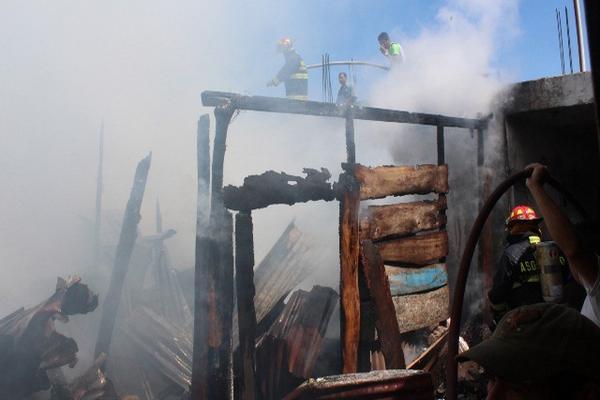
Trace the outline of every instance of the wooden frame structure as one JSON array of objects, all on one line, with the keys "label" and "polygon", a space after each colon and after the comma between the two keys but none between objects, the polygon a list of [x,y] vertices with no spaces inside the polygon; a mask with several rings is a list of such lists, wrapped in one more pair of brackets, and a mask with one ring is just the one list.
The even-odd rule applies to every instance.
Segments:
[{"label": "wooden frame structure", "polygon": [[[198,126],[198,201],[195,276],[194,338],[191,399],[233,399],[232,347],[232,325],[234,278],[234,264],[236,271],[237,306],[240,312],[239,323],[240,356],[242,360],[239,381],[241,398],[255,399],[254,341],[257,321],[253,305],[255,291],[253,280],[252,209],[279,203],[293,204],[297,202],[320,199],[340,201],[340,275],[341,341],[344,373],[356,372],[358,368],[359,341],[361,317],[359,286],[360,247],[358,206],[361,199],[377,197],[377,193],[363,194],[357,174],[361,167],[356,164],[354,119],[436,126],[438,165],[444,165],[444,127],[464,128],[478,131],[478,148],[482,146],[483,132],[486,126],[486,120],[454,117],[368,107],[343,106],[327,103],[258,96],[247,96],[231,93],[206,91],[202,93],[202,105],[215,107],[214,112],[216,122],[212,161],[209,152],[209,120],[207,115],[201,117]],[[332,188],[323,176],[314,177],[310,172],[305,180],[300,178],[295,192],[285,194],[279,198],[254,202],[237,202],[235,206],[228,200],[223,187],[223,168],[228,126],[236,110],[245,110],[344,118],[347,156],[344,172]],[[376,286],[381,279],[381,268],[371,268],[367,281]],[[234,263],[232,244],[233,232],[233,218],[229,208],[240,211],[235,218],[236,254]],[[367,262],[378,261],[368,243],[367,248]],[[403,367],[404,360],[390,359],[390,366]],[[446,223],[437,215],[430,224]],[[229,192],[245,193],[243,188],[230,188]],[[392,332],[391,341],[386,341],[385,346],[398,341]],[[411,188],[414,193],[426,192],[418,188]],[[383,307],[391,307],[382,299]]]}]

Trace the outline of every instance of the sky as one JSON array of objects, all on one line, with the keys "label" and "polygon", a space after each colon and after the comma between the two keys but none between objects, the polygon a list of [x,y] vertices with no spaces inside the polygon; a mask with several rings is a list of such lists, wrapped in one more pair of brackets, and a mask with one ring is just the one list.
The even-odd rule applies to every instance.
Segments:
[{"label": "sky", "polygon": [[[319,62],[323,53],[328,52],[331,60],[352,59],[384,63],[375,38],[385,29],[406,48],[407,68],[388,74],[375,70],[357,70],[357,93],[364,103],[409,110],[471,116],[484,111],[501,84],[560,74],[554,8],[573,7],[568,0],[448,0],[344,1],[290,0],[286,1],[102,0],[75,2],[68,0],[2,0],[0,6],[0,268],[10,279],[0,286],[0,315],[27,303],[31,291],[46,293],[54,286],[56,276],[77,272],[89,265],[90,221],[94,216],[98,139],[102,120],[105,128],[104,211],[119,220],[130,190],[135,164],[151,150],[153,155],[140,224],[143,233],[153,233],[155,200],[160,199],[165,228],[175,228],[179,234],[168,242],[175,268],[189,268],[193,263],[196,187],[195,146],[196,122],[200,114],[212,111],[201,106],[200,93],[205,89],[281,97],[284,88],[265,87],[283,63],[274,45],[280,37],[290,36],[308,64]],[[300,175],[303,167],[329,167],[335,179],[345,156],[343,136],[329,133],[343,131],[343,121],[313,118],[241,113],[231,125],[225,168],[225,184],[240,184],[246,175],[272,169]],[[257,213],[257,262],[293,217],[308,229],[327,225],[320,233],[337,240],[337,206],[330,204],[319,209],[275,207]],[[392,149],[418,148],[429,141],[408,139],[416,132],[404,132],[402,141],[396,128],[357,122],[357,160],[372,166],[404,161]],[[320,73],[311,71],[311,99],[320,100]],[[571,23],[572,41],[575,46],[575,23]]]}]

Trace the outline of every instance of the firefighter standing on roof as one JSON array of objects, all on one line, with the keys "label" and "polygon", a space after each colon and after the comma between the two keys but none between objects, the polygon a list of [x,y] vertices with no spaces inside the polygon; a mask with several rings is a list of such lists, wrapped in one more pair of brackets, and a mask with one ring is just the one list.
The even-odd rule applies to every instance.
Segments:
[{"label": "firefighter standing on roof", "polygon": [[294,49],[291,39],[287,38],[282,38],[277,45],[277,51],[282,53],[285,59],[285,63],[278,73],[275,78],[268,82],[266,86],[277,86],[283,81],[286,89],[286,97],[292,99],[303,100],[307,100],[308,84],[308,75],[306,67],[302,58]]},{"label": "firefighter standing on roof", "polygon": [[535,245],[539,243],[541,234],[539,225],[542,219],[538,218],[534,210],[527,206],[522,205],[514,208],[505,222],[508,231],[507,244],[502,255],[494,277],[493,286],[488,295],[496,322],[508,311],[522,305],[545,302],[542,295],[538,268],[535,257]]}]

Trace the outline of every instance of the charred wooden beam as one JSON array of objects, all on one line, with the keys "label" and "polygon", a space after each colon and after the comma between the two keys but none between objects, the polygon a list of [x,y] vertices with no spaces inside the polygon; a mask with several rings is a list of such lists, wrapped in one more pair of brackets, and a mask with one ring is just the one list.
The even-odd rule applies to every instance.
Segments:
[{"label": "charred wooden beam", "polygon": [[346,138],[347,162],[348,163],[353,165],[356,161],[355,137],[354,124],[354,106],[347,106],[346,114],[345,118]]},{"label": "charred wooden beam", "polygon": [[377,243],[382,259],[387,262],[402,265],[425,265],[434,262],[448,254],[448,240],[447,233],[445,231],[427,234]]},{"label": "charred wooden beam", "polygon": [[359,193],[359,187],[353,176],[348,174],[344,174],[339,178],[346,190],[342,192],[342,196],[340,204],[339,246],[340,256],[340,297],[341,337],[343,368],[343,373],[353,373],[357,371],[359,335],[360,331],[360,301],[358,283],[359,247],[359,228],[358,211],[360,202]]},{"label": "charred wooden beam", "polygon": [[401,333],[407,332],[433,325],[447,319],[449,315],[448,311],[449,297],[448,286],[445,286],[428,292],[416,294],[397,296],[392,297],[395,309],[399,327]]},{"label": "charred wooden beam", "polygon": [[[261,96],[249,96],[233,93],[210,91],[203,91],[202,96],[203,106],[219,106],[230,103],[237,109],[280,113],[297,114],[345,118],[345,107],[333,104],[313,101],[307,101]],[[475,128],[486,125],[486,121],[478,119],[460,118],[441,115],[393,110],[370,107],[360,107],[354,106],[354,118],[364,120],[428,125],[467,128]]]},{"label": "charred wooden beam", "polygon": [[[353,168],[356,178],[360,184],[360,200],[382,198],[388,196],[396,196],[412,194],[448,193],[448,170],[447,165],[419,165],[415,167],[411,166],[386,166],[371,168],[357,164]],[[352,168],[351,165],[345,168]]]},{"label": "charred wooden beam", "polygon": [[367,239],[375,241],[388,238],[407,235],[429,230],[438,229],[446,224],[446,216],[440,213],[447,208],[446,198],[444,197],[434,201],[426,201],[394,204],[390,205],[376,206],[369,206],[366,214],[361,220],[360,224],[361,234],[361,238]]},{"label": "charred wooden beam", "polygon": [[239,339],[240,375],[240,398],[252,400],[256,397],[255,376],[255,343],[257,323],[254,302],[255,289],[254,284],[254,254],[252,217],[250,213],[241,212],[236,215],[235,230],[235,237],[236,255],[235,259],[236,271],[236,280],[238,315]]},{"label": "charred wooden beam", "polygon": [[361,242],[361,259],[368,288],[374,303],[376,318],[375,323],[385,359],[386,366],[392,369],[401,369],[405,367],[404,357],[402,349],[402,342],[399,329],[393,302],[391,296],[390,288],[385,271],[383,262],[375,245],[371,241],[365,240]]},{"label": "charred wooden beam", "polygon": [[194,311],[193,354],[191,385],[191,398],[198,399],[206,399],[207,367],[207,356],[208,348],[207,339],[208,331],[207,318],[208,300],[206,296],[208,292],[207,279],[210,247],[214,245],[209,233],[210,193],[210,143],[209,139],[210,117],[206,114],[201,116],[198,122],[197,135],[197,194],[196,241],[194,279]]},{"label": "charred wooden beam", "polygon": [[426,265],[444,257],[448,254],[448,239],[447,234],[444,230],[443,232],[437,232],[400,239],[391,240],[377,243],[382,258],[387,262],[399,265]]},{"label": "charred wooden beam", "polygon": [[245,177],[243,187],[226,186],[223,190],[225,207],[234,210],[250,210],[262,208],[275,204],[286,204],[290,205],[300,202],[305,202],[313,200],[323,200],[330,201],[335,198],[331,184],[326,181],[332,176],[327,169],[323,168],[319,171],[312,169],[306,168],[302,171],[306,174],[305,178],[272,171],[268,171],[260,175],[254,175]]},{"label": "charred wooden beam", "polygon": [[214,366],[218,369],[218,379],[224,381],[223,393],[227,397],[217,397],[225,399],[229,398],[233,399],[233,321],[234,299],[234,270],[233,247],[233,220],[231,212],[224,210],[223,221],[220,233],[219,231],[220,253],[219,271],[220,275],[219,279],[220,289],[218,292],[219,316],[221,318],[222,334],[222,343],[218,346],[219,356],[218,364]]},{"label": "charred wooden beam", "polygon": [[110,283],[104,301],[99,331],[95,349],[95,357],[97,357],[102,353],[109,353],[115,321],[120,302],[123,287],[125,282],[131,256],[137,236],[137,230],[138,224],[141,218],[140,211],[151,161],[151,153],[138,163],[130,195],[125,212],[118,244]]}]

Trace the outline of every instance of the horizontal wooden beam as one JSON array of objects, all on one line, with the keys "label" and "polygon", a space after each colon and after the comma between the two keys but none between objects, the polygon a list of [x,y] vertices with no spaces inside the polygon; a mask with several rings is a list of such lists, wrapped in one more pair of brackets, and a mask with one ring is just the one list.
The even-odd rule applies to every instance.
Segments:
[{"label": "horizontal wooden beam", "polygon": [[448,252],[448,234],[444,231],[434,233],[398,239],[377,243],[382,258],[385,262],[403,265],[427,265],[440,259],[447,256]]},{"label": "horizontal wooden beam", "polygon": [[[227,92],[209,91],[204,91],[201,96],[203,105],[216,107],[229,102],[235,109],[244,110],[296,114],[330,117],[344,118],[346,113],[346,107],[341,107],[331,103],[297,100],[283,98],[260,96],[250,96]],[[353,115],[354,119],[388,122],[404,123],[474,129],[483,129],[486,124],[486,120],[454,117],[435,114],[419,113],[370,107],[353,106]]]},{"label": "horizontal wooden beam", "polygon": [[389,283],[391,296],[411,294],[423,292],[438,288],[447,284],[448,280],[447,272],[445,264],[434,264],[420,268],[408,268],[392,266],[385,266],[385,270]]},{"label": "horizontal wooden beam", "polygon": [[361,218],[360,227],[361,238],[375,241],[390,237],[403,236],[429,230],[438,229],[446,224],[446,215],[440,212],[447,208],[446,197],[442,197],[435,201],[425,201],[393,204],[389,205],[375,206],[369,206],[365,215]]},{"label": "horizontal wooden beam", "polygon": [[429,165],[431,164],[412,166],[385,166],[372,168],[357,164],[354,168],[354,173],[360,185],[360,196],[361,200],[413,194],[448,193],[448,169],[447,165]]},{"label": "horizontal wooden beam", "polygon": [[448,307],[449,305],[449,293],[448,286],[444,286],[438,289],[424,293],[398,296],[393,296],[392,299],[396,312],[400,332],[404,333],[436,324],[447,319],[449,315]]}]

